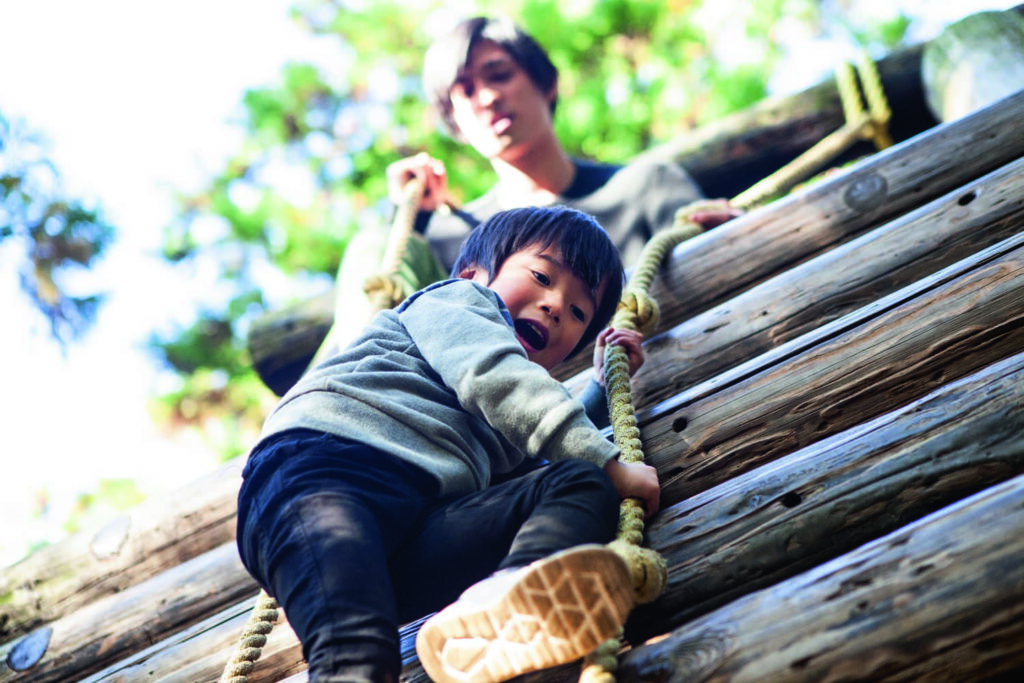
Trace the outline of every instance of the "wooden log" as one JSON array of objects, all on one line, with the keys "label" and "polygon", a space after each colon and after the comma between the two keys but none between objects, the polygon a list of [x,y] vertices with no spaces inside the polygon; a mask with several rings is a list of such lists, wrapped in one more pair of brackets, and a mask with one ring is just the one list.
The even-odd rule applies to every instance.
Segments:
[{"label": "wooden log", "polygon": [[666,591],[656,602],[638,608],[630,618],[629,637],[634,643],[650,638],[760,588],[765,588],[997,483],[1024,473],[1024,354],[1018,354],[940,388],[921,399],[740,476],[670,507],[647,527],[647,542],[665,556],[671,571]]},{"label": "wooden log", "polygon": [[99,528],[79,533],[39,550],[4,570],[0,576],[0,643],[21,635],[41,624],[57,620],[104,596],[120,592],[152,575],[234,539],[235,531],[236,499],[244,459],[238,458],[168,496],[151,499]]},{"label": "wooden log", "polygon": [[[648,528],[648,544],[663,554],[670,568],[668,589],[656,603],[637,609],[630,621],[630,636],[635,639],[660,633],[741,596],[791,576],[957,500],[1024,471],[1024,354],[1020,354],[944,387],[921,400],[751,472],[665,510]],[[404,680],[423,680],[412,645],[418,624],[403,628]],[[174,664],[203,659],[204,650],[173,637],[165,647],[178,650],[192,649],[192,655],[164,656],[163,661]],[[294,635],[280,635],[279,659],[268,668],[287,666],[288,657],[302,659]],[[233,651],[230,644],[220,651],[225,662]],[[152,656],[146,660],[151,671],[155,666]]]},{"label": "wooden log", "polygon": [[[687,170],[708,197],[733,197],[782,167],[844,125],[844,112],[834,76],[816,85],[796,93],[767,98],[742,111],[733,113],[695,129],[687,131],[638,155],[634,160],[669,160],[677,162]],[[894,141],[899,142],[910,138],[937,124],[938,120],[928,108],[921,78],[921,61],[924,45],[918,45],[895,52],[877,61],[877,68],[892,115],[889,130]],[[835,159],[826,161],[825,165],[839,165],[876,151],[872,143],[864,140]]]},{"label": "wooden log", "polygon": [[[1019,159],[996,171],[868,233],[782,273],[717,306],[687,320],[646,342],[647,361],[632,381],[633,403],[639,409],[677,394],[699,382],[852,311],[1016,233],[1024,223],[1024,159]],[[579,392],[593,374],[588,369],[566,383],[575,392]]]},{"label": "wooden log", "polygon": [[[255,602],[254,598],[222,611],[166,640],[81,680],[80,683],[139,683],[143,681],[167,683],[216,683],[229,657],[233,653]],[[249,683],[274,683],[305,670],[296,638],[283,615],[271,631],[255,668],[248,676]]]},{"label": "wooden log", "polygon": [[626,652],[615,675],[620,683],[635,681],[821,681],[830,680],[921,681],[990,680],[996,675],[1024,667],[1024,504],[1024,477],[1018,477],[947,508],[810,571],[732,603],[682,627],[663,639]]},{"label": "wooden log", "polygon": [[[171,635],[182,628],[254,595],[259,589],[242,566],[233,542],[160,573],[119,593],[89,603],[46,626],[44,652],[37,648],[43,636],[39,631],[0,647],[6,663],[0,666],[0,681],[60,682],[79,679]],[[39,657],[20,658],[21,663],[16,669],[10,665],[7,655],[20,647],[26,649],[34,638]]]},{"label": "wooden log", "polygon": [[1024,17],[1018,9],[1014,10],[980,12],[968,16],[945,27],[940,35],[928,43],[922,52],[921,76],[929,109],[939,121],[952,121],[1024,88]]},{"label": "wooden log", "polygon": [[[677,246],[660,277],[656,278],[651,293],[661,305],[661,330],[665,330],[797,264],[963,185],[1024,155],[1024,132],[1017,122],[1024,113],[1024,93],[1019,93],[958,121],[939,126],[856,165],[839,177],[828,179]],[[297,380],[298,374],[273,378],[261,370],[270,359],[252,353],[254,364],[266,384],[280,393]],[[587,367],[589,354],[585,352],[556,368],[554,375],[567,380]],[[333,295],[328,295],[318,304],[318,314],[332,318]],[[272,356],[283,347],[260,343],[260,351]],[[305,325],[297,318],[281,318],[298,330]],[[286,334],[276,335],[281,343],[292,345]],[[288,354],[297,352],[298,346],[290,345]],[[305,349],[310,359],[316,347]]]},{"label": "wooden log", "polygon": [[985,365],[1018,352],[1020,348],[1020,328],[1024,321],[1024,232],[841,319],[718,376],[638,415],[647,461],[663,472],[662,497],[669,505],[752,468],[900,406]]}]

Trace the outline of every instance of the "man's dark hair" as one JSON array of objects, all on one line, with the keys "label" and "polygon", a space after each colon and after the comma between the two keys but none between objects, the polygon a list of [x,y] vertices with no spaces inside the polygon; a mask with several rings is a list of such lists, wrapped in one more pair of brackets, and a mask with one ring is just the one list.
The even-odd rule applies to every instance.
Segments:
[{"label": "man's dark hair", "polygon": [[[461,135],[453,119],[450,90],[466,69],[472,49],[480,40],[489,40],[502,47],[525,72],[542,93],[548,93],[556,84],[558,72],[545,51],[529,34],[508,18],[479,16],[462,21],[446,35],[435,40],[425,55],[423,71],[423,82],[428,100],[440,117],[445,131],[457,139]],[[551,114],[555,112],[556,96],[551,103]]]},{"label": "man's dark hair", "polygon": [[505,262],[513,254],[532,248],[542,251],[549,247],[556,247],[562,260],[595,296],[602,282],[607,282],[602,298],[598,301],[594,315],[582,338],[569,355],[574,355],[589,344],[610,321],[621,297],[625,275],[619,252],[605,231],[593,217],[572,208],[557,206],[553,207],[529,207],[506,210],[493,215],[473,230],[462,246],[451,273],[452,277],[458,277],[463,270],[479,267],[486,270],[492,282]]}]

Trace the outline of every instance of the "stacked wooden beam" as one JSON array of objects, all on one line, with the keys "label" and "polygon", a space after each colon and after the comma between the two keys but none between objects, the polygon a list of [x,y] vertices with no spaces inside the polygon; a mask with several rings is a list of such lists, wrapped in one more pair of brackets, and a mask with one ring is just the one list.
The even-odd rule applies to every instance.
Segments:
[{"label": "stacked wooden beam", "polygon": [[[649,362],[634,382],[645,454],[662,476],[664,509],[647,529],[647,542],[667,558],[671,572],[665,594],[630,618],[619,680],[973,680],[1024,671],[1024,280],[1024,98],[1023,91],[961,120],[938,126],[803,191],[685,243],[674,251],[653,292],[663,307],[663,329],[647,343]],[[0,587],[0,681],[216,681],[255,601],[256,587],[240,565],[233,543],[234,501],[241,463],[235,462],[165,501],[154,501],[101,529],[44,549],[3,572]],[[250,681],[305,681],[298,643],[284,620],[274,630]],[[426,681],[411,649],[416,623],[403,629],[408,681]],[[523,678],[538,681],[576,680],[578,664]],[[579,385],[578,368],[567,364],[561,375],[571,387]]]}]

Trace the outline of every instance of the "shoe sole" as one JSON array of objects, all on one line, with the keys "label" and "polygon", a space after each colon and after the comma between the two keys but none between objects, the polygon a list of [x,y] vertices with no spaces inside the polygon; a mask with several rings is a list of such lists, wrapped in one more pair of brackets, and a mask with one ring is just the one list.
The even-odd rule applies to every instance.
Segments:
[{"label": "shoe sole", "polygon": [[417,634],[416,649],[424,671],[437,683],[496,683],[527,672],[544,669],[573,661],[591,652],[600,644],[617,634],[634,603],[632,586],[626,562],[604,545],[587,545],[572,548],[530,565],[520,578],[501,594],[483,604],[466,606],[457,602],[428,620]]}]

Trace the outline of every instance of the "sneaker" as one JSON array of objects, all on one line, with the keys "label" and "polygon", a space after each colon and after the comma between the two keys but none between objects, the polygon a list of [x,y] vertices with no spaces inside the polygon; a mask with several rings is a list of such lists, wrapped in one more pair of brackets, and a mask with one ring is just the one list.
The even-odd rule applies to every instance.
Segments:
[{"label": "sneaker", "polygon": [[416,651],[424,669],[435,683],[497,683],[521,674],[571,662],[587,654],[618,633],[634,603],[634,594],[627,564],[615,553],[604,545],[582,545],[560,552],[519,569],[500,572],[468,589],[457,601],[425,622],[416,637]]}]

